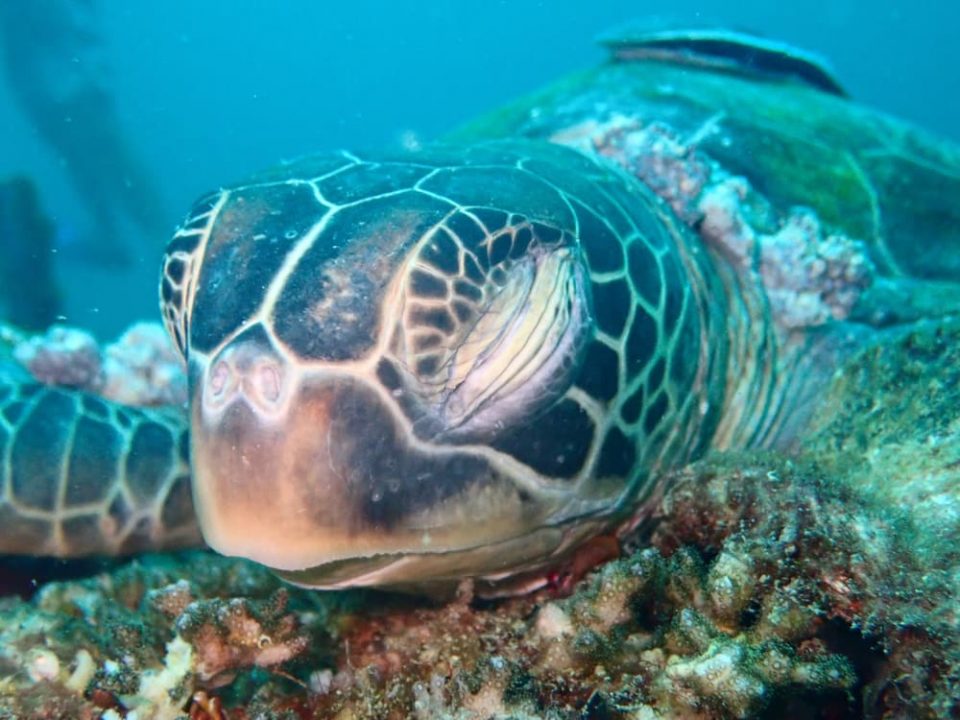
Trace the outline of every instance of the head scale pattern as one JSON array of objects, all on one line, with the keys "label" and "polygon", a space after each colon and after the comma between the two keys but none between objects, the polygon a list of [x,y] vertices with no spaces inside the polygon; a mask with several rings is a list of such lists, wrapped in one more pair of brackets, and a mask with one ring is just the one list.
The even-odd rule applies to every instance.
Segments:
[{"label": "head scale pattern", "polygon": [[[414,154],[365,160],[349,154],[303,160],[201,201],[168,247],[161,292],[166,325],[190,362],[196,404],[228,358],[241,368],[249,351],[270,358],[266,395],[287,403],[279,417],[291,423],[298,403],[314,403],[342,439],[325,449],[363,467],[342,498],[344,523],[358,546],[383,547],[383,537],[431,524],[444,528],[485,502],[495,537],[564,523],[577,516],[611,514],[640,491],[643,479],[663,456],[694,453],[709,430],[697,418],[711,391],[705,377],[718,358],[705,339],[714,320],[698,261],[690,255],[684,231],[656,201],[623,178],[569,149],[502,143],[468,148],[439,148]],[[435,531],[451,547],[488,542],[470,531]],[[204,412],[194,410],[195,437],[221,437],[222,424],[195,429]],[[336,390],[315,391],[312,378],[339,378]],[[253,412],[251,438],[265,419]],[[290,482],[311,483],[308,469]]]}]

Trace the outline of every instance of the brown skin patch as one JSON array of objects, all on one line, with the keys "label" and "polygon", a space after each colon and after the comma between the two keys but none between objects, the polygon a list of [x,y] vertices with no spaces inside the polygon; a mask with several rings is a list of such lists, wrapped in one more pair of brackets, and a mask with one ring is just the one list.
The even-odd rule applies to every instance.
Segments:
[{"label": "brown skin patch", "polygon": [[263,309],[270,317],[270,328],[280,342],[301,358],[339,361],[360,359],[373,351],[380,333],[383,311],[391,307],[385,295],[410,247],[449,212],[447,204],[415,192],[395,196],[379,197],[364,203],[335,210],[297,261],[274,304]]},{"label": "brown skin patch", "polygon": [[399,211],[383,220],[366,233],[359,236],[335,263],[324,269],[321,281],[323,296],[311,309],[310,315],[317,323],[332,322],[356,322],[357,312],[349,309],[353,303],[365,300],[355,296],[355,277],[359,271],[376,287],[385,287],[395,272],[404,247],[422,222],[418,212]]},{"label": "brown skin patch", "polygon": [[[296,564],[299,556],[303,565],[311,564],[307,558],[333,540],[322,537],[325,529],[335,529],[337,536],[349,535],[354,513],[344,485],[333,473],[327,434],[331,424],[332,391],[321,391],[298,397],[291,405],[288,415],[271,426],[265,424],[246,406],[233,404],[212,427],[201,418],[200,403],[194,403],[194,450],[198,507],[207,540],[215,547],[222,545],[231,554],[253,554],[269,564],[271,550],[264,551],[264,544],[275,548],[274,553]],[[342,536],[341,543],[350,539]]]}]

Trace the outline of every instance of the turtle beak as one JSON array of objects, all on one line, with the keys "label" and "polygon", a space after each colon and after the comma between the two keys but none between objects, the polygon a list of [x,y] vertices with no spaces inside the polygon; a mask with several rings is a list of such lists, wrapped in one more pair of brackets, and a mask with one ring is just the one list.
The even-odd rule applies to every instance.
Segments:
[{"label": "turtle beak", "polygon": [[513,483],[491,469],[487,460],[460,450],[422,447],[406,431],[385,398],[383,390],[347,372],[331,368],[310,373],[296,372],[272,349],[261,344],[235,341],[198,371],[192,389],[191,409],[195,504],[206,543],[223,554],[246,557],[280,571],[303,570],[343,560],[409,552],[437,552],[471,546],[518,532],[525,504]]},{"label": "turtle beak", "polygon": [[[339,537],[350,523],[350,506],[338,467],[342,460],[342,448],[332,437],[331,413],[335,392],[332,386],[299,392],[284,387],[285,392],[296,394],[280,406],[264,407],[261,377],[234,379],[215,367],[199,395],[215,395],[210,386],[222,387],[233,381],[234,388],[223,391],[212,405],[205,396],[193,404],[193,464],[195,473],[194,496],[204,537],[211,547],[224,554],[250,558],[276,569],[297,569],[312,564],[319,551],[332,552],[345,550]],[[267,375],[268,389],[273,389],[272,372],[264,372],[262,366],[254,373]]]},{"label": "turtle beak", "polygon": [[250,558],[276,569],[299,569],[314,563],[318,557],[355,551],[363,533],[357,522],[357,488],[348,483],[351,440],[342,430],[343,413],[365,414],[365,424],[375,426],[384,423],[368,409],[344,406],[344,378],[330,377],[305,381],[267,341],[250,336],[233,341],[212,359],[195,384],[192,395],[192,430],[195,504],[206,543],[223,554]]}]

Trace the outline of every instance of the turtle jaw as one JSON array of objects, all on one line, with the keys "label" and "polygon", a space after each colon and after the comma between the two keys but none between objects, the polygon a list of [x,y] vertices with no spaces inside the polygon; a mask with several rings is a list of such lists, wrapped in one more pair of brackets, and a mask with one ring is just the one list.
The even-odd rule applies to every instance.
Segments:
[{"label": "turtle jaw", "polygon": [[[286,413],[271,417],[259,412],[255,400],[247,396],[236,396],[217,406],[206,401],[212,396],[218,400],[220,382],[215,368],[211,382],[205,383],[193,405],[192,429],[192,450],[194,473],[194,500],[205,541],[214,549],[226,555],[246,557],[275,568],[296,567],[310,555],[310,548],[304,542],[311,534],[303,515],[293,509],[300,505],[304,512],[321,506],[334,515],[337,511],[332,491],[321,504],[323,488],[330,485],[330,476],[323,472],[323,428],[329,426],[328,408],[323,403],[297,408],[298,422],[283,422],[295,410],[289,406]],[[316,468],[303,467],[300,453],[290,453],[298,445],[305,450],[311,446],[316,457]],[[306,437],[306,424],[320,430],[317,438]],[[314,483],[297,484],[296,477],[310,477]]]},{"label": "turtle jaw", "polygon": [[550,504],[521,491],[483,456],[464,449],[432,447],[416,440],[405,430],[379,388],[348,373],[329,372],[284,379],[281,410],[272,414],[261,412],[258,398],[241,393],[213,408],[204,402],[209,379],[195,388],[192,405],[194,485],[195,504],[206,543],[222,554],[245,557],[280,571],[297,571],[383,555],[444,553],[492,544],[523,535],[543,523]]}]

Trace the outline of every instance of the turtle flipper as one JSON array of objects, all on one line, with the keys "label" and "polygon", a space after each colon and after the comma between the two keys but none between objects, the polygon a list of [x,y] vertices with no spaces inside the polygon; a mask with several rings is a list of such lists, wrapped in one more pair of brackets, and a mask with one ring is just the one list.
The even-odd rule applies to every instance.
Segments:
[{"label": "turtle flipper", "polygon": [[193,510],[188,461],[189,448],[186,419],[169,410],[153,410],[120,406],[85,393],[37,384],[0,379],[0,553],[57,556],[109,555],[201,544]]}]

